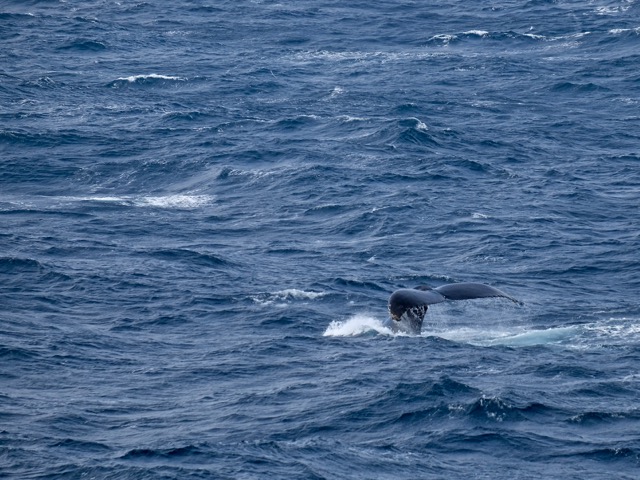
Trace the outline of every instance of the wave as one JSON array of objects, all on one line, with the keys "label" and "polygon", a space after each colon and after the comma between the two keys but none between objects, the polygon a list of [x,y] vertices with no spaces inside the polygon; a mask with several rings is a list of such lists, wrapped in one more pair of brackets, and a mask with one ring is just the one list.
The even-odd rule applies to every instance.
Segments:
[{"label": "wave", "polygon": [[635,27],[637,28],[621,28],[611,29],[610,28],[609,33],[613,35],[628,34],[640,35],[640,27]]},{"label": "wave", "polygon": [[171,194],[169,195],[99,195],[77,196],[45,196],[26,199],[11,199],[3,200],[0,208],[0,212],[9,212],[13,210],[38,209],[42,211],[54,212],[62,207],[77,204],[91,204],[136,207],[149,207],[167,209],[190,210],[210,205],[214,202],[215,196],[204,194]]},{"label": "wave", "polygon": [[412,144],[424,147],[435,147],[440,146],[442,142],[437,133],[432,132],[428,126],[421,120],[415,117],[392,119],[385,122],[381,123],[382,127],[374,131],[366,130],[363,135],[356,137],[358,142],[365,142],[370,145],[389,146],[395,147],[396,144]]},{"label": "wave", "polygon": [[[427,60],[434,57],[446,56],[449,54],[442,52],[425,52],[393,51],[340,51],[319,50],[315,51],[308,51],[298,52],[293,55],[293,60],[305,63],[315,61],[325,61],[339,63],[350,63],[373,62],[379,63],[398,62],[421,60]],[[343,93],[343,91],[334,92],[337,93]]]},{"label": "wave", "polygon": [[612,411],[608,412],[604,411],[588,411],[577,414],[568,419],[568,423],[590,426],[601,424],[608,424],[616,422],[622,422],[630,420],[632,421],[636,421],[640,420],[640,410],[636,409],[632,409],[628,411]]},{"label": "wave", "polygon": [[61,50],[71,50],[79,52],[98,52],[103,51],[107,49],[107,45],[104,43],[96,40],[86,39],[76,39],[69,43],[58,48]]},{"label": "wave", "polygon": [[293,301],[302,301],[315,300],[326,296],[329,292],[319,291],[321,292],[313,291],[307,291],[293,288],[274,292],[272,293],[262,293],[257,295],[251,296],[251,300],[260,305],[266,306],[269,305],[285,305]]},{"label": "wave", "polygon": [[36,260],[28,258],[6,257],[0,257],[0,273],[19,273],[25,272],[38,273],[43,271],[45,267],[41,263]]},{"label": "wave", "polygon": [[550,408],[540,403],[530,403],[520,406],[514,404],[498,396],[490,396],[482,395],[465,408],[465,414],[470,417],[474,417],[477,419],[486,419],[497,422],[510,421],[522,421],[527,420],[530,415],[546,413]]},{"label": "wave", "polygon": [[495,31],[492,32],[479,29],[474,29],[458,33],[448,33],[438,34],[431,37],[426,41],[427,45],[439,45],[443,46],[481,39],[495,41],[518,41],[523,43],[554,42],[560,42],[582,38],[591,34],[591,32],[580,32],[563,35],[543,35],[530,32],[504,31],[505,32]]},{"label": "wave", "polygon": [[157,459],[167,458],[188,457],[208,453],[209,448],[203,448],[203,446],[191,445],[179,446],[181,447],[155,449],[147,448],[139,448],[133,449],[125,453],[121,458],[126,460],[158,458]]},{"label": "wave", "polygon": [[157,74],[142,74],[140,75],[135,75],[127,77],[121,77],[107,84],[108,87],[113,88],[125,87],[129,85],[148,86],[160,86],[177,82],[184,82],[188,80],[187,78],[177,76]]},{"label": "wave", "polygon": [[224,259],[217,255],[209,253],[203,253],[192,250],[181,248],[177,248],[173,249],[164,249],[147,252],[147,254],[153,257],[169,261],[183,262],[192,265],[197,265],[205,267],[218,268],[224,266],[233,265],[233,262]]}]

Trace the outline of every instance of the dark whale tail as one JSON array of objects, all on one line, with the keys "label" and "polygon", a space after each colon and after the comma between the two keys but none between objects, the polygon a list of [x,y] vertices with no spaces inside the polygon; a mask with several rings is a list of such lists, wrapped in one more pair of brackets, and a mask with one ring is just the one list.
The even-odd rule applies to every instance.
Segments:
[{"label": "dark whale tail", "polygon": [[493,287],[478,283],[455,283],[433,288],[426,286],[421,286],[411,289],[401,289],[394,292],[389,298],[388,309],[392,320],[389,325],[395,331],[403,331],[409,333],[420,334],[423,321],[429,305],[451,300],[460,300],[495,297],[500,297],[508,299],[516,303],[522,303],[507,294]]}]

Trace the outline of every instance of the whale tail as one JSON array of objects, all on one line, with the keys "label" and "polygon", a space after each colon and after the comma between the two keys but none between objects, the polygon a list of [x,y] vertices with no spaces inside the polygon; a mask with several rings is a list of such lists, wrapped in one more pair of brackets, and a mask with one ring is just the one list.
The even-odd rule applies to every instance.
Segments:
[{"label": "whale tail", "polygon": [[423,321],[429,305],[451,300],[463,300],[481,298],[499,297],[508,299],[521,305],[521,302],[498,289],[484,284],[467,282],[444,285],[436,288],[423,285],[410,289],[402,289],[394,291],[389,299],[388,308],[392,320],[390,324],[393,330],[419,334],[421,330]]}]

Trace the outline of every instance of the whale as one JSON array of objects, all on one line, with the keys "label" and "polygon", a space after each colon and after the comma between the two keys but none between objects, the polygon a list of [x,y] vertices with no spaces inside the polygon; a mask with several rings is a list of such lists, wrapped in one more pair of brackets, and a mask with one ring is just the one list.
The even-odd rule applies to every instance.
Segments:
[{"label": "whale", "polygon": [[394,291],[389,298],[388,305],[389,317],[385,324],[391,331],[412,334],[420,334],[425,316],[430,305],[447,301],[497,297],[507,299],[518,304],[523,303],[504,292],[494,287],[480,283],[464,282],[443,285],[435,288],[425,285],[418,286],[414,288],[405,288]]}]

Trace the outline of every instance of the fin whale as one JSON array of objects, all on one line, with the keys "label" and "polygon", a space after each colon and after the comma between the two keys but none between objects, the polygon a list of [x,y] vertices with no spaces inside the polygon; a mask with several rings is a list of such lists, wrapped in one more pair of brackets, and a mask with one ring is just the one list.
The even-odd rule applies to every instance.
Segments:
[{"label": "fin whale", "polygon": [[461,300],[481,298],[500,297],[508,299],[518,304],[522,302],[495,288],[482,283],[460,283],[448,284],[435,288],[427,286],[419,286],[414,288],[400,289],[393,292],[389,299],[388,308],[391,320],[386,325],[396,332],[419,334],[421,330],[423,321],[429,305],[451,300]]}]

